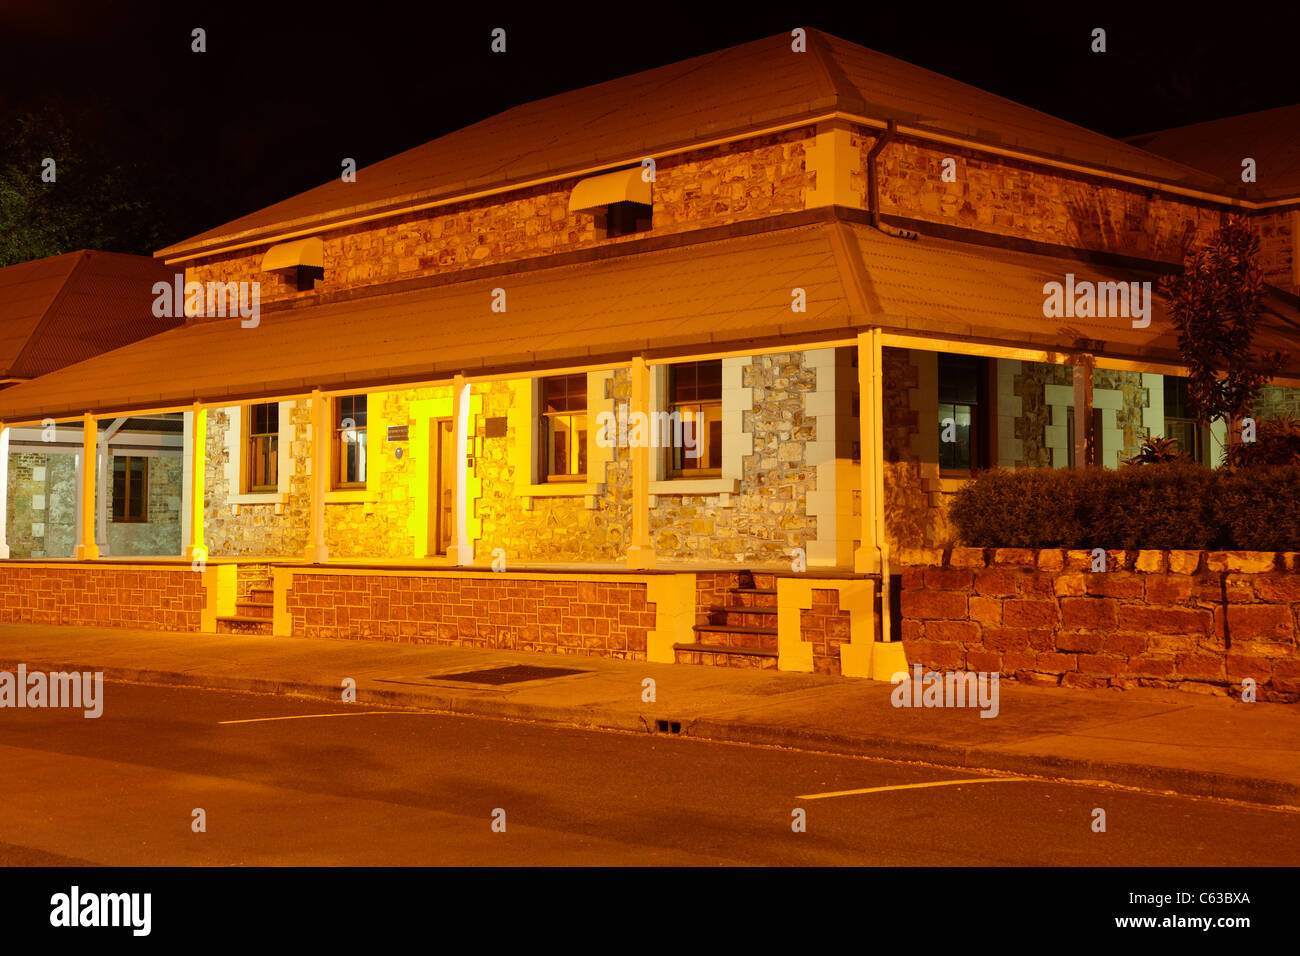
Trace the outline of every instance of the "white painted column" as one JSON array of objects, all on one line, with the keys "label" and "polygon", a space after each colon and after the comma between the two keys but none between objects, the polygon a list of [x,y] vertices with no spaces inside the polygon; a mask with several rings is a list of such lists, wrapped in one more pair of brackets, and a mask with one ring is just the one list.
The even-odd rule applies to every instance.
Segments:
[{"label": "white painted column", "polygon": [[331,424],[329,418],[329,404],[318,388],[311,396],[312,435],[310,514],[310,536],[305,556],[307,560],[320,564],[328,563],[328,556],[325,535],[325,498],[328,488],[331,457]]},{"label": "white painted column", "polygon": [[8,559],[10,555],[10,549],[7,543],[8,478],[10,429],[0,422],[0,559]]},{"label": "white painted column", "polygon": [[78,461],[79,488],[77,517],[78,541],[75,550],[76,560],[92,560],[99,557],[99,550],[95,538],[95,492],[98,473],[97,457],[98,422],[92,414],[86,413],[83,417],[83,449]]},{"label": "white painted column", "polygon": [[1081,468],[1091,464],[1089,452],[1092,427],[1093,393],[1093,378],[1094,360],[1092,355],[1084,353],[1079,355],[1072,366],[1074,398],[1074,452],[1075,466]]},{"label": "white painted column", "polygon": [[474,557],[468,534],[468,488],[469,422],[471,386],[463,375],[455,375],[452,388],[454,441],[456,450],[455,519],[455,543],[447,548],[448,556],[452,564],[459,566],[471,566]]}]

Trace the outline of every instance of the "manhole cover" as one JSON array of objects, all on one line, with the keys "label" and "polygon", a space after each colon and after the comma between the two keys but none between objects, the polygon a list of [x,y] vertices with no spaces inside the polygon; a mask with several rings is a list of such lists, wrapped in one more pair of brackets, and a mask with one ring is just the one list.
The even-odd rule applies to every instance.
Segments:
[{"label": "manhole cover", "polygon": [[445,681],[458,681],[494,685],[505,684],[566,676],[583,673],[584,670],[523,665],[513,665],[502,667],[450,674],[441,674],[429,675],[427,679]]}]

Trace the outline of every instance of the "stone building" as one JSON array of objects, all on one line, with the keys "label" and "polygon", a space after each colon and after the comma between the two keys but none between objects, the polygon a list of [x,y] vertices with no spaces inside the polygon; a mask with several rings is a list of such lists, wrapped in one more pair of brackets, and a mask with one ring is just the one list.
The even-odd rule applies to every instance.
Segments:
[{"label": "stone building", "polygon": [[[77,423],[88,461],[109,422],[154,414],[181,422],[183,505],[174,563],[139,564],[142,593],[172,595],[166,615],[142,605],[136,623],[423,641],[889,676],[901,665],[890,555],[953,545],[945,501],[981,467],[1116,466],[1149,436],[1175,434],[1208,462],[1220,437],[1188,420],[1175,335],[1154,284],[1233,214],[1258,229],[1270,292],[1262,336],[1295,353],[1300,284],[1300,174],[1282,163],[1296,136],[1256,123],[1257,180],[1248,184],[1171,131],[1134,144],[1118,141],[815,30],[763,40],[521,106],[164,249],[156,257],[198,289],[259,290],[259,315],[211,314],[210,302],[188,304],[183,325],[0,393],[0,419],[16,430],[50,418]],[[1047,306],[1050,283],[1099,295],[1056,315]],[[1300,366],[1289,367],[1267,399],[1292,408]],[[84,508],[76,530],[79,557],[99,553]],[[57,567],[32,567],[28,587],[56,587]],[[83,468],[80,495],[94,501],[97,474]]]}]

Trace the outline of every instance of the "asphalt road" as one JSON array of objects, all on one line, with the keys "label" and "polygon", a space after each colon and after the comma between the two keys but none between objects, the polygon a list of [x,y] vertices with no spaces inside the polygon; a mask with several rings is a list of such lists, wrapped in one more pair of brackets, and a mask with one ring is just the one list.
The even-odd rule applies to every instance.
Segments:
[{"label": "asphalt road", "polygon": [[[103,717],[91,721],[69,710],[0,709],[0,865],[28,865],[809,865],[961,866],[966,865],[1295,865],[1300,862],[1300,813],[1088,785],[1013,778],[984,782],[971,773],[884,761],[664,737],[588,731],[505,721],[407,712],[363,713],[372,707],[279,697],[109,683]],[[806,812],[806,833],[792,830],[796,807]],[[205,811],[206,832],[192,830],[195,808]],[[1105,810],[1106,832],[1094,832],[1095,809]],[[505,832],[493,832],[493,815],[504,810]],[[833,796],[816,795],[881,787],[897,789]]]}]

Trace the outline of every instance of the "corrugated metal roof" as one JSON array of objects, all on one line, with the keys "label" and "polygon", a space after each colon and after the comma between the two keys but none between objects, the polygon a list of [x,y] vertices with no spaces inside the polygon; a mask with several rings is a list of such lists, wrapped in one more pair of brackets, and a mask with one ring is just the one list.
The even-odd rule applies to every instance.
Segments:
[{"label": "corrugated metal roof", "polygon": [[[558,363],[622,360],[637,352],[684,346],[742,345],[754,339],[852,326],[844,292],[824,226],[814,226],[532,271],[509,277],[479,278],[433,288],[264,314],[257,328],[242,329],[239,319],[217,319],[189,324],[0,393],[0,421],[169,406],[195,401],[237,400],[327,388],[437,380],[459,373],[484,374]],[[791,311],[792,288],[805,288],[809,305],[805,314]],[[491,308],[494,288],[505,288],[507,312],[494,314]]]},{"label": "corrugated metal roof", "polygon": [[790,34],[782,34],[522,105],[358,171],[355,183],[333,181],[159,251],[159,257],[173,257],[423,201],[441,199],[554,174],[656,155],[658,151],[840,110],[971,137],[992,145],[1024,149],[1093,167],[1112,168],[1162,181],[1222,192],[1224,183],[1212,176],[944,76],[816,30],[808,30],[808,53],[792,53]]},{"label": "corrugated metal roof", "polygon": [[[1177,335],[1158,290],[1158,275],[1060,257],[931,238],[906,243],[869,227],[855,224],[850,227],[859,243],[872,295],[887,319],[881,325],[938,335],[948,335],[1043,348],[1068,349],[1081,339],[1092,340],[1095,353],[1119,359],[1178,362]],[[1151,282],[1152,303],[1150,327],[1134,329],[1131,317],[1044,317],[1044,286],[1050,282],[1066,283],[1066,274],[1073,274],[1076,288],[1083,282]],[[1300,312],[1273,297],[1269,299],[1257,333],[1257,346],[1291,352],[1293,374],[1300,359]]]},{"label": "corrugated metal roof", "polygon": [[1260,198],[1279,199],[1300,195],[1300,104],[1179,127],[1132,137],[1127,141],[1141,148],[1203,170],[1233,183],[1240,184],[1244,158],[1256,159],[1256,184],[1246,187]]},{"label": "corrugated metal roof", "polygon": [[[876,323],[890,329],[1040,348],[1070,349],[1082,338],[1097,340],[1101,356],[1176,362],[1174,336],[1157,296],[1151,327],[1133,330],[1130,319],[1044,319],[1044,284],[1072,274],[1087,281],[1153,280],[1153,276],[1061,258],[938,239],[899,240],[862,225],[830,222],[522,272],[265,314],[257,328],[243,329],[238,319],[216,319],[183,326],[0,393],[0,420],[14,421],[183,405],[197,400],[224,403],[324,389],[376,387],[447,379],[459,372],[476,375],[621,361],[633,354],[743,349],[755,343],[824,341]],[[1282,307],[1291,323],[1268,317],[1264,337],[1274,346],[1300,354],[1300,316]],[[806,290],[807,312],[790,310],[794,288]],[[506,290],[506,313],[490,311],[495,288]],[[844,249],[858,250],[860,269],[844,262]]]},{"label": "corrugated metal roof", "polygon": [[149,257],[85,250],[0,268],[0,377],[28,378],[38,376],[180,324],[181,319],[159,319],[152,315],[153,283],[169,280],[173,270]]}]

